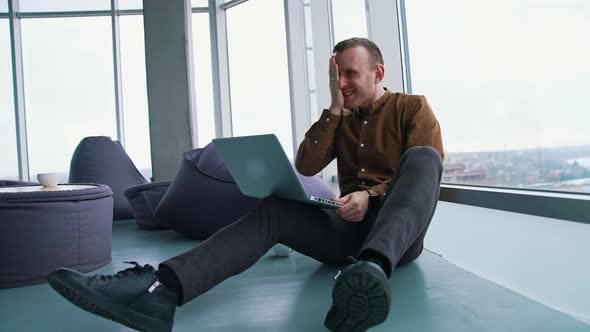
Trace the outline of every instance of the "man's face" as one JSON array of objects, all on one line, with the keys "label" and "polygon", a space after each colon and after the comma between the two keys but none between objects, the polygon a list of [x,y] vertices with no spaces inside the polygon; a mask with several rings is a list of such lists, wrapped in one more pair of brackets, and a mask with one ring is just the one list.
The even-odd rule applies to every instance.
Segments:
[{"label": "man's face", "polygon": [[378,85],[381,81],[382,75],[378,73],[382,65],[375,66],[371,60],[369,52],[363,47],[354,47],[338,52],[335,56],[337,66],[338,64],[339,78],[339,87],[343,94],[344,98],[344,107],[351,110],[360,107],[366,107],[371,105],[378,97],[377,91]]}]

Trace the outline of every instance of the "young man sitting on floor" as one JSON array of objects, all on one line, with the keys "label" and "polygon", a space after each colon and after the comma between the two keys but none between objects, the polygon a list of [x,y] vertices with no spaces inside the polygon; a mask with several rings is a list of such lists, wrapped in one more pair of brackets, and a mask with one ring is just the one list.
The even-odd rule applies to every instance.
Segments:
[{"label": "young man sitting on floor", "polygon": [[437,204],[442,166],[443,148],[439,123],[424,97],[391,92],[381,86],[385,71],[381,51],[372,41],[361,38],[351,38],[338,43],[329,62],[331,105],[310,128],[299,148],[296,158],[296,166],[301,175],[315,175],[336,157],[341,197],[332,199],[344,205],[336,210],[325,210],[295,202],[271,197],[264,199],[248,214],[216,233],[193,249],[161,263],[157,271],[150,265],[132,267],[110,276],[86,276],[68,269],[58,269],[49,276],[50,285],[71,302],[84,309],[141,331],[171,331],[176,307],[194,299],[229,277],[245,271],[278,242],[326,264],[343,266],[336,279],[332,294],[333,302],[324,323],[331,331],[363,331],[387,319],[391,301],[388,279],[395,267],[413,261],[423,251],[423,241]]}]

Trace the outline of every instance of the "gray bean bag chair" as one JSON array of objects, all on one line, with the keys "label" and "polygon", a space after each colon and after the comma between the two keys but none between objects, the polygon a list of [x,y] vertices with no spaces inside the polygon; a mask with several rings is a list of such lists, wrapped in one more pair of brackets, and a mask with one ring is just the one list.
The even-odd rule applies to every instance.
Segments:
[{"label": "gray bean bag chair", "polygon": [[[209,144],[205,148],[192,150],[184,153],[179,170],[167,191],[155,211],[155,216],[158,221],[167,225],[178,232],[195,239],[202,240],[207,238],[222,228],[235,221],[252,209],[261,200],[243,195],[221,159],[215,150],[213,144]],[[301,177],[302,181],[308,192],[316,196],[329,198],[334,195],[327,185],[318,177]]]},{"label": "gray bean bag chair", "polygon": [[24,181],[12,180],[0,180],[0,187],[5,187],[22,186],[35,185],[39,185],[39,183],[35,182]]},{"label": "gray bean bag chair", "polygon": [[129,219],[133,218],[133,212],[127,200],[124,195],[124,191],[133,186],[147,184],[148,182],[137,169],[119,142],[104,136],[98,136],[96,137],[86,137],[77,146],[73,154],[70,165],[69,183],[95,183],[104,184],[110,187],[113,193],[113,220]]},{"label": "gray bean bag chair", "polygon": [[168,229],[171,227],[155,218],[155,211],[162,198],[167,191],[172,181],[160,181],[162,182],[157,182],[139,185],[131,187],[125,190],[124,194],[128,201],[132,209],[134,219],[138,228],[144,230],[155,230]]},{"label": "gray bean bag chair", "polygon": [[157,220],[167,225],[176,231],[194,239],[202,240],[207,238],[218,230],[236,220],[255,206],[259,199],[248,197],[241,194],[237,186],[214,149],[211,143],[206,148],[192,150],[184,153],[179,169],[168,190],[160,202],[155,212]]},{"label": "gray bean bag chair", "polygon": [[112,214],[112,193],[109,187],[102,185],[86,185],[79,190],[19,192],[0,192],[0,223],[2,227],[0,236],[0,288],[16,287],[45,282],[48,273],[59,267],[68,267],[83,272],[88,272],[111,262]]}]

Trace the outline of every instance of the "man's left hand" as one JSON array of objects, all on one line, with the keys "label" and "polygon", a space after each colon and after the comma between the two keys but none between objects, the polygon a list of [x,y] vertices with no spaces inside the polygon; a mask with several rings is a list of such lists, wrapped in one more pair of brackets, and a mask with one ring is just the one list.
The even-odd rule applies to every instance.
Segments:
[{"label": "man's left hand", "polygon": [[358,191],[349,194],[340,198],[333,198],[332,200],[339,203],[344,204],[335,211],[344,219],[351,222],[361,222],[363,219],[368,209],[369,203],[369,193],[365,191]]}]

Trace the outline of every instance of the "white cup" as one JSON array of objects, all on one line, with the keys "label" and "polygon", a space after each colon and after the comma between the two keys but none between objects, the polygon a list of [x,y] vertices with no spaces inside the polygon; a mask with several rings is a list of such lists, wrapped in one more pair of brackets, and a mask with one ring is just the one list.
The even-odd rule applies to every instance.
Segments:
[{"label": "white cup", "polygon": [[287,246],[282,244],[276,244],[273,248],[273,254],[276,256],[284,257],[288,257],[289,255],[293,250]]},{"label": "white cup", "polygon": [[37,176],[38,182],[44,187],[56,187],[60,178],[60,177],[59,173],[38,173]]}]

